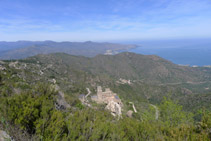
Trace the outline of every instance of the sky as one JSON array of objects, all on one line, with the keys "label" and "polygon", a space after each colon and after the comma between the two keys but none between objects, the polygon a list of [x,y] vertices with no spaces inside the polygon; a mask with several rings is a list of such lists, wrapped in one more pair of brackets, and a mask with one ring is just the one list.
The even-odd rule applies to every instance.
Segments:
[{"label": "sky", "polygon": [[0,0],[0,41],[33,40],[31,41],[39,40],[71,41],[86,41],[90,40],[95,41],[124,40],[172,39],[195,38],[211,38],[211,0]]}]

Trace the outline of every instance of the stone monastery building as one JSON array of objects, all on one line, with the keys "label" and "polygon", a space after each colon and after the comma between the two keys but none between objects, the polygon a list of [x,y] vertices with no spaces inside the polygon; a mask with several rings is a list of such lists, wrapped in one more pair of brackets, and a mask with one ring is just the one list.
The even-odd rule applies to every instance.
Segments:
[{"label": "stone monastery building", "polygon": [[97,102],[98,103],[105,103],[107,104],[111,101],[113,101],[119,104],[120,105],[122,105],[121,99],[117,96],[117,94],[112,92],[109,88],[106,88],[104,92],[103,93],[102,88],[103,87],[99,86],[97,88],[97,95],[91,97],[92,100]]}]

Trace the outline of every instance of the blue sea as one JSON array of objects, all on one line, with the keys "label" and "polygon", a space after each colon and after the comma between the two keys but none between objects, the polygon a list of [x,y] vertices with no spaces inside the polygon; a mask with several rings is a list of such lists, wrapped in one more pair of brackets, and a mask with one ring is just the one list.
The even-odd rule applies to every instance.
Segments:
[{"label": "blue sea", "polygon": [[134,49],[128,50],[131,52],[147,55],[157,55],[172,62],[176,64],[187,65],[191,65],[191,66],[195,65],[200,66],[211,65],[211,39],[192,39],[187,40],[183,39],[185,40],[156,40],[140,41],[136,41],[126,42],[128,43],[132,43],[138,45],[138,47]]}]

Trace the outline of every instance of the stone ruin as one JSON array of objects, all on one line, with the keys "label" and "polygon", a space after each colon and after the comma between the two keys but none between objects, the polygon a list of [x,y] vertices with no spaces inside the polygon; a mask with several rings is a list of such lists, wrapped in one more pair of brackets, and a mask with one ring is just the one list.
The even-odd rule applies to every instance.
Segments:
[{"label": "stone ruin", "polygon": [[116,102],[121,105],[122,104],[121,100],[117,95],[117,94],[112,92],[109,88],[106,88],[104,92],[103,93],[102,88],[103,87],[99,86],[97,88],[97,95],[92,96],[91,99],[96,102],[100,104],[104,103],[108,104],[111,100],[112,101]]},{"label": "stone ruin", "polygon": [[105,91],[102,91],[102,87],[100,86],[98,86],[97,89],[97,95],[92,96],[91,99],[97,103],[100,104],[107,104],[106,109],[110,111],[113,116],[114,116],[118,115],[116,116],[120,117],[122,113],[121,113],[123,105],[120,98],[118,97],[116,93],[112,92],[109,88],[106,88]]},{"label": "stone ruin", "polygon": [[105,109],[110,111],[113,116],[116,116],[121,117],[122,113],[122,111],[121,113],[122,107],[120,106],[121,105],[116,102],[112,101],[110,101],[105,108]]}]

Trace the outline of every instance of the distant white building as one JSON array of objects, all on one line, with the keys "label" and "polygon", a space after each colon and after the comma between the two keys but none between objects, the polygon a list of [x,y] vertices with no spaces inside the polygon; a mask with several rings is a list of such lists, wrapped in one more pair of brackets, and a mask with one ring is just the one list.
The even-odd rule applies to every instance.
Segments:
[{"label": "distant white building", "polygon": [[204,65],[206,66],[202,66],[204,67],[211,68],[211,65]]},{"label": "distant white building", "polygon": [[113,54],[112,50],[106,50],[106,53],[103,55],[113,55]]}]

